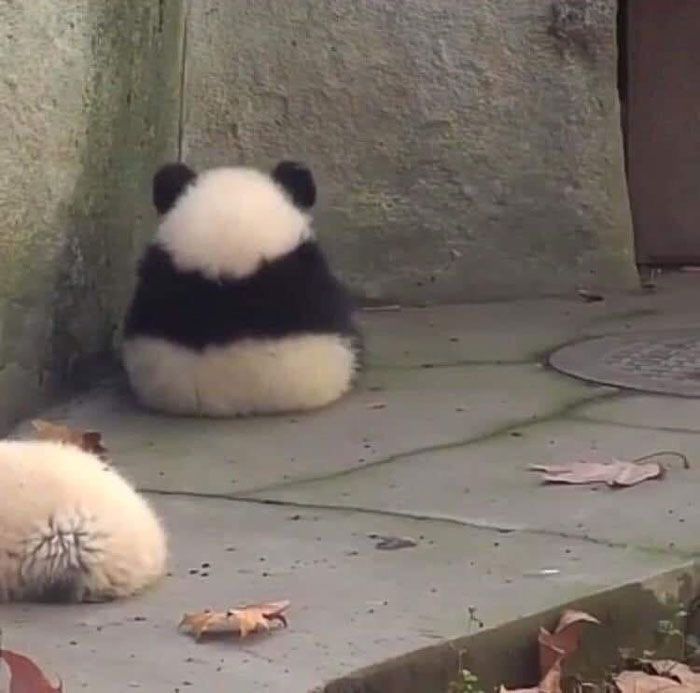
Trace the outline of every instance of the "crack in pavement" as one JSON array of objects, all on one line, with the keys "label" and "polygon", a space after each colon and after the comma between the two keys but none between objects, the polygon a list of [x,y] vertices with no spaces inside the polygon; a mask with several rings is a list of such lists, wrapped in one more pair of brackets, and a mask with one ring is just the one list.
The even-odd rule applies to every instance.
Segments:
[{"label": "crack in pavement", "polygon": [[588,404],[611,400],[618,396],[619,392],[605,386],[606,392],[596,394],[579,399],[552,412],[544,415],[525,419],[511,420],[489,431],[467,439],[436,444],[397,453],[354,467],[327,473],[306,476],[286,481],[278,482],[245,491],[239,497],[249,497],[266,492],[286,489],[320,481],[328,481],[358,474],[365,471],[424,454],[469,447],[505,435],[514,430],[526,428],[530,426],[566,417],[568,413]]},{"label": "crack in pavement", "polygon": [[683,427],[661,426],[614,421],[609,421],[583,415],[573,415],[564,417],[568,421],[590,424],[592,424],[636,430],[646,430],[671,433],[700,435],[700,429],[691,429]]},{"label": "crack in pavement", "polygon": [[170,491],[157,489],[139,488],[140,493],[151,495],[169,497],[181,497],[205,500],[216,500],[265,506],[345,513],[352,513],[454,526],[505,535],[516,534],[551,537],[560,539],[583,542],[608,548],[630,549],[684,559],[696,559],[700,557],[700,553],[673,548],[632,544],[625,542],[603,539],[586,534],[581,534],[522,525],[502,525],[484,520],[476,520],[450,515],[370,508],[364,506],[311,503],[259,497],[255,498],[234,494],[222,494],[188,491]]},{"label": "crack in pavement", "polygon": [[[586,330],[602,323],[621,321],[628,319],[643,317],[648,317],[658,314],[658,310],[648,309],[633,310],[619,313],[588,318],[589,324],[583,326],[569,339],[563,342],[556,342],[546,347],[532,352],[528,355],[521,358],[485,359],[460,359],[453,361],[419,363],[415,364],[395,364],[385,363],[380,361],[368,364],[368,370],[380,370],[384,371],[401,370],[415,370],[425,368],[453,368],[479,366],[538,365],[547,362],[549,356],[560,349],[580,342],[607,336],[627,335],[630,331],[622,326],[610,327],[610,331],[589,333]],[[550,369],[554,372],[561,373],[555,369]]]},{"label": "crack in pavement", "polygon": [[591,316],[589,319],[592,325],[615,321],[621,321],[660,315],[661,311],[659,309],[651,308],[640,308],[636,309],[632,308],[628,310],[622,310],[621,312],[598,316]]},{"label": "crack in pavement", "polygon": [[526,358],[518,359],[496,359],[488,360],[468,359],[452,361],[439,361],[433,362],[429,361],[411,364],[393,364],[378,362],[368,364],[368,372],[377,371],[392,371],[442,369],[468,367],[491,366],[499,366],[536,365],[540,364],[539,353]]}]

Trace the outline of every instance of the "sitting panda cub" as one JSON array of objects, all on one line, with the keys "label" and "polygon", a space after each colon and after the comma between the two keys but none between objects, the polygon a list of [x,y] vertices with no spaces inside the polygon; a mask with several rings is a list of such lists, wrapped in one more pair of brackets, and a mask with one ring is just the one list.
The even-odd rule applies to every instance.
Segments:
[{"label": "sitting panda cub", "polygon": [[351,389],[359,368],[361,339],[354,322],[350,298],[344,287],[334,278],[314,237],[308,212],[316,200],[316,188],[311,172],[301,164],[283,161],[269,174],[243,167],[212,169],[199,175],[183,164],[167,164],[156,173],[153,183],[153,202],[161,218],[157,233],[141,261],[135,294],[125,321],[123,359],[132,390],[146,407],[171,414],[224,417],[312,410],[332,403]]}]

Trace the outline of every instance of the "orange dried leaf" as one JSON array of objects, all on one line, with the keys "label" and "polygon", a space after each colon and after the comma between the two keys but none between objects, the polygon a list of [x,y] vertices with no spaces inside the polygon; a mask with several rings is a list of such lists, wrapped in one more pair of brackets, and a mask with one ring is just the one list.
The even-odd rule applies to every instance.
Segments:
[{"label": "orange dried leaf", "polygon": [[186,630],[193,634],[196,640],[206,635],[231,633],[240,635],[241,639],[254,632],[270,630],[273,624],[279,623],[286,628],[287,620],[284,613],[290,604],[289,600],[275,602],[263,603],[238,607],[224,612],[205,611],[184,615],[178,627]]},{"label": "orange dried leaf", "polygon": [[540,693],[561,693],[561,680],[562,676],[561,667],[561,660],[558,660],[545,676],[540,683],[538,689]]},{"label": "orange dried leaf", "polygon": [[587,623],[598,625],[600,625],[600,621],[595,617],[585,612],[571,609],[567,609],[562,614],[555,630],[555,634],[560,633],[575,625],[581,625]]},{"label": "orange dried leaf", "polygon": [[553,668],[556,662],[561,660],[566,653],[564,650],[556,646],[553,635],[543,628],[540,628],[538,639],[539,662],[540,672],[540,676],[543,677]]},{"label": "orange dried leaf", "polygon": [[44,440],[49,440],[61,443],[76,446],[85,451],[96,455],[101,459],[106,460],[108,451],[102,444],[102,434],[96,431],[82,431],[76,430],[64,425],[56,424],[46,421],[37,419],[32,421],[32,424],[39,437]]},{"label": "orange dried leaf", "polygon": [[600,624],[599,620],[585,612],[573,610],[566,610],[562,614],[553,634],[541,627],[538,637],[541,682],[535,687],[516,689],[507,689],[501,685],[498,693],[561,693],[562,665],[563,661],[578,648],[581,631],[585,624]]},{"label": "orange dried leaf", "polygon": [[197,640],[199,639],[206,628],[207,624],[210,620],[213,621],[215,616],[210,610],[189,614],[185,614],[178,626],[178,628],[187,630],[193,634]]},{"label": "orange dried leaf", "polygon": [[685,685],[664,676],[658,676],[639,671],[625,671],[614,678],[615,685],[620,693],[698,693],[699,688],[695,685]]},{"label": "orange dried leaf", "polygon": [[613,459],[607,462],[602,462],[584,459],[563,465],[533,465],[528,468],[532,471],[542,472],[542,480],[547,483],[578,484],[605,483],[612,487],[629,487],[651,479],[657,479],[663,476],[665,471],[663,466],[655,462],[637,463]]},{"label": "orange dried leaf", "polygon": [[677,681],[682,684],[687,685],[694,686],[697,691],[700,691],[700,672],[693,671],[687,664],[681,663],[674,660],[654,660],[648,663],[652,671],[657,675],[669,678]]},{"label": "orange dried leaf", "polygon": [[600,294],[590,291],[586,289],[578,289],[577,294],[580,298],[586,302],[599,302],[604,300],[604,296]]},{"label": "orange dried leaf", "polygon": [[565,610],[561,617],[553,634],[541,627],[538,639],[541,677],[545,677],[549,671],[578,649],[582,629],[587,624],[600,624],[599,620],[587,613],[574,610]]},{"label": "orange dried leaf", "polygon": [[545,675],[537,686],[527,688],[511,689],[507,689],[503,686],[500,687],[498,693],[562,693],[561,682],[562,677],[561,664],[561,658],[554,663],[554,664],[546,675]]},{"label": "orange dried leaf", "polygon": [[9,650],[2,649],[0,653],[0,659],[5,662],[10,672],[10,684],[9,693],[62,693],[63,689],[61,682],[56,688],[48,681],[43,673],[35,663],[27,657]]}]

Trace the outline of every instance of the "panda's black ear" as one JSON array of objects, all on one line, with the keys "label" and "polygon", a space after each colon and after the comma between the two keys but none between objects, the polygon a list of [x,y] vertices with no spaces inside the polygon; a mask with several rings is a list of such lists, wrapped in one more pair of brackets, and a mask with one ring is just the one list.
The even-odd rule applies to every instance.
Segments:
[{"label": "panda's black ear", "polygon": [[289,195],[296,206],[302,209],[309,209],[315,204],[316,198],[316,186],[311,171],[303,164],[291,161],[282,161],[276,166],[272,172],[272,177],[278,184],[282,186]]},{"label": "panda's black ear", "polygon": [[196,173],[186,165],[181,163],[170,163],[161,167],[154,176],[152,189],[153,199],[153,204],[160,215],[167,213],[174,205],[178,198],[192,181],[196,178]]}]

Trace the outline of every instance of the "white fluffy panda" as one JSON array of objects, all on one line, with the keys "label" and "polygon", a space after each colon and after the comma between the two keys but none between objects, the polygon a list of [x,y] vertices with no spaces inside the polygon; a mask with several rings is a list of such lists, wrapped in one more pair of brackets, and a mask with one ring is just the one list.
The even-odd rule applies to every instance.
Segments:
[{"label": "white fluffy panda", "polygon": [[141,261],[137,287],[125,321],[123,359],[132,390],[146,407],[172,414],[223,417],[310,410],[333,403],[351,388],[359,368],[362,341],[353,320],[351,301],[344,287],[334,278],[314,237],[308,212],[315,202],[316,190],[311,172],[301,164],[284,160],[269,174],[243,167],[213,169],[198,175],[184,164],[168,164],[155,173],[152,198],[161,218],[157,233]]},{"label": "white fluffy panda", "polygon": [[164,575],[167,558],[167,541],[161,523],[146,501],[113,469],[91,454],[71,445],[50,441],[6,441],[0,441],[0,469],[3,473],[0,509],[0,601],[52,601],[61,602],[106,601],[131,595],[149,586]]}]

